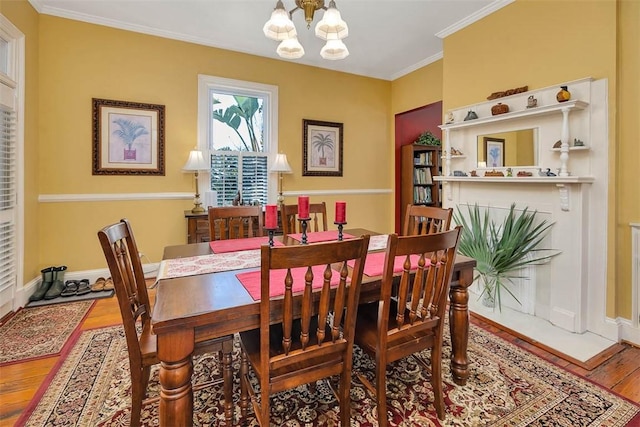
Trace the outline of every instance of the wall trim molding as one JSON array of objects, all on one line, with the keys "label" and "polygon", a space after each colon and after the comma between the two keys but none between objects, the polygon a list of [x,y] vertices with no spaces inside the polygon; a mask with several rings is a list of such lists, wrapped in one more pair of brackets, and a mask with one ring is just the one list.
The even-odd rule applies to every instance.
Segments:
[{"label": "wall trim molding", "polygon": [[[192,200],[195,194],[191,192],[169,192],[165,193],[115,193],[93,194],[40,194],[37,200],[42,203],[92,202],[123,201],[164,200]],[[301,195],[362,195],[387,194],[392,193],[392,189],[345,189],[341,190],[331,189],[323,190],[304,190],[283,192],[284,196],[294,197]]]},{"label": "wall trim molding", "polygon": [[502,8],[514,2],[516,0],[496,0],[486,6],[473,14],[470,15],[435,34],[439,38],[443,39],[448,36],[476,22]]},{"label": "wall trim molding", "polygon": [[77,202],[115,201],[129,201],[152,200],[185,200],[194,198],[194,193],[172,192],[166,193],[115,193],[93,194],[51,194],[39,195],[38,201],[42,203]]}]

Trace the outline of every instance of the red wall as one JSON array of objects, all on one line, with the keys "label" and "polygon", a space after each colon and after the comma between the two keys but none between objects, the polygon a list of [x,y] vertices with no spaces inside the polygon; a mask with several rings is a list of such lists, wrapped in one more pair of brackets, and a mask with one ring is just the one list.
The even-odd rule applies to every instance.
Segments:
[{"label": "red wall", "polygon": [[396,233],[400,233],[401,218],[406,207],[400,206],[401,182],[401,146],[413,143],[422,132],[429,131],[437,137],[441,139],[442,132],[438,126],[442,123],[442,102],[440,101],[435,103],[412,110],[397,114],[395,117],[395,208],[396,212],[395,219],[395,227]]}]

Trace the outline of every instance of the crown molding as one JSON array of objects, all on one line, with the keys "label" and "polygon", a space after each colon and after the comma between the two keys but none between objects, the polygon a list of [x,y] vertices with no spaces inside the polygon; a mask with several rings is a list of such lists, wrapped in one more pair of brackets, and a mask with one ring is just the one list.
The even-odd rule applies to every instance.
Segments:
[{"label": "crown molding", "polygon": [[391,75],[389,80],[393,81],[416,70],[435,62],[443,58],[443,52],[441,51],[417,63],[398,72]]},{"label": "crown molding", "polygon": [[514,2],[516,0],[496,0],[478,11],[457,22],[450,26],[435,34],[438,37],[442,39],[476,22],[500,9]]}]

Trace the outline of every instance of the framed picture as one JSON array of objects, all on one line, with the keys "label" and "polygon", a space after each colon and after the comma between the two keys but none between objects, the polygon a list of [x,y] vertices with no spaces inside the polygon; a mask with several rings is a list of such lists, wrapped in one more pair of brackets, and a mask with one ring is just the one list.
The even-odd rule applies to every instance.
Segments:
[{"label": "framed picture", "polygon": [[93,136],[93,175],[165,175],[164,116],[165,109],[164,105],[147,104],[94,98],[92,102]]},{"label": "framed picture", "polygon": [[487,167],[504,167],[505,158],[504,147],[505,140],[498,138],[484,137],[484,146],[485,156]]},{"label": "framed picture", "polygon": [[303,176],[343,176],[343,123],[327,122],[303,119]]}]

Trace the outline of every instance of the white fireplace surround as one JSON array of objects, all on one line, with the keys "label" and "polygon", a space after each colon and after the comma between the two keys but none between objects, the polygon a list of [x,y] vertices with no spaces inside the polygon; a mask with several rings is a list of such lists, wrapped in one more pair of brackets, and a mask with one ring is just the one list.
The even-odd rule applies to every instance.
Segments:
[{"label": "white fireplace surround", "polygon": [[[461,107],[451,111],[455,119],[453,123],[443,125],[445,154],[443,176],[433,179],[443,183],[443,207],[460,207],[464,213],[467,205],[479,204],[500,215],[513,203],[520,209],[527,207],[553,223],[546,247],[560,250],[561,254],[555,257],[546,265],[533,267],[535,273],[519,292],[524,296],[533,289],[533,314],[567,331],[578,333],[591,332],[616,342],[619,338],[617,325],[606,317],[608,193],[608,161],[609,151],[608,130],[607,79],[595,80],[585,78],[473,105]],[[476,136],[532,128],[538,129],[538,167],[568,170],[569,176],[539,177],[536,168],[529,169],[534,175],[528,178],[516,177],[519,168],[513,168],[513,177],[465,177],[452,176],[453,169],[468,172],[477,169]],[[562,85],[567,86],[573,97],[566,106],[558,103],[554,97]],[[510,105],[510,113],[491,117],[491,106],[499,102]],[[531,94],[538,99],[538,108],[526,109],[527,99]],[[462,121],[469,110],[474,110],[480,118],[470,121]],[[575,137],[585,142],[585,147],[574,150],[571,146]],[[562,138],[563,148],[552,150],[554,143]],[[450,156],[451,146],[461,151],[462,155]],[[532,299],[527,299],[526,312],[531,310]]]}]

